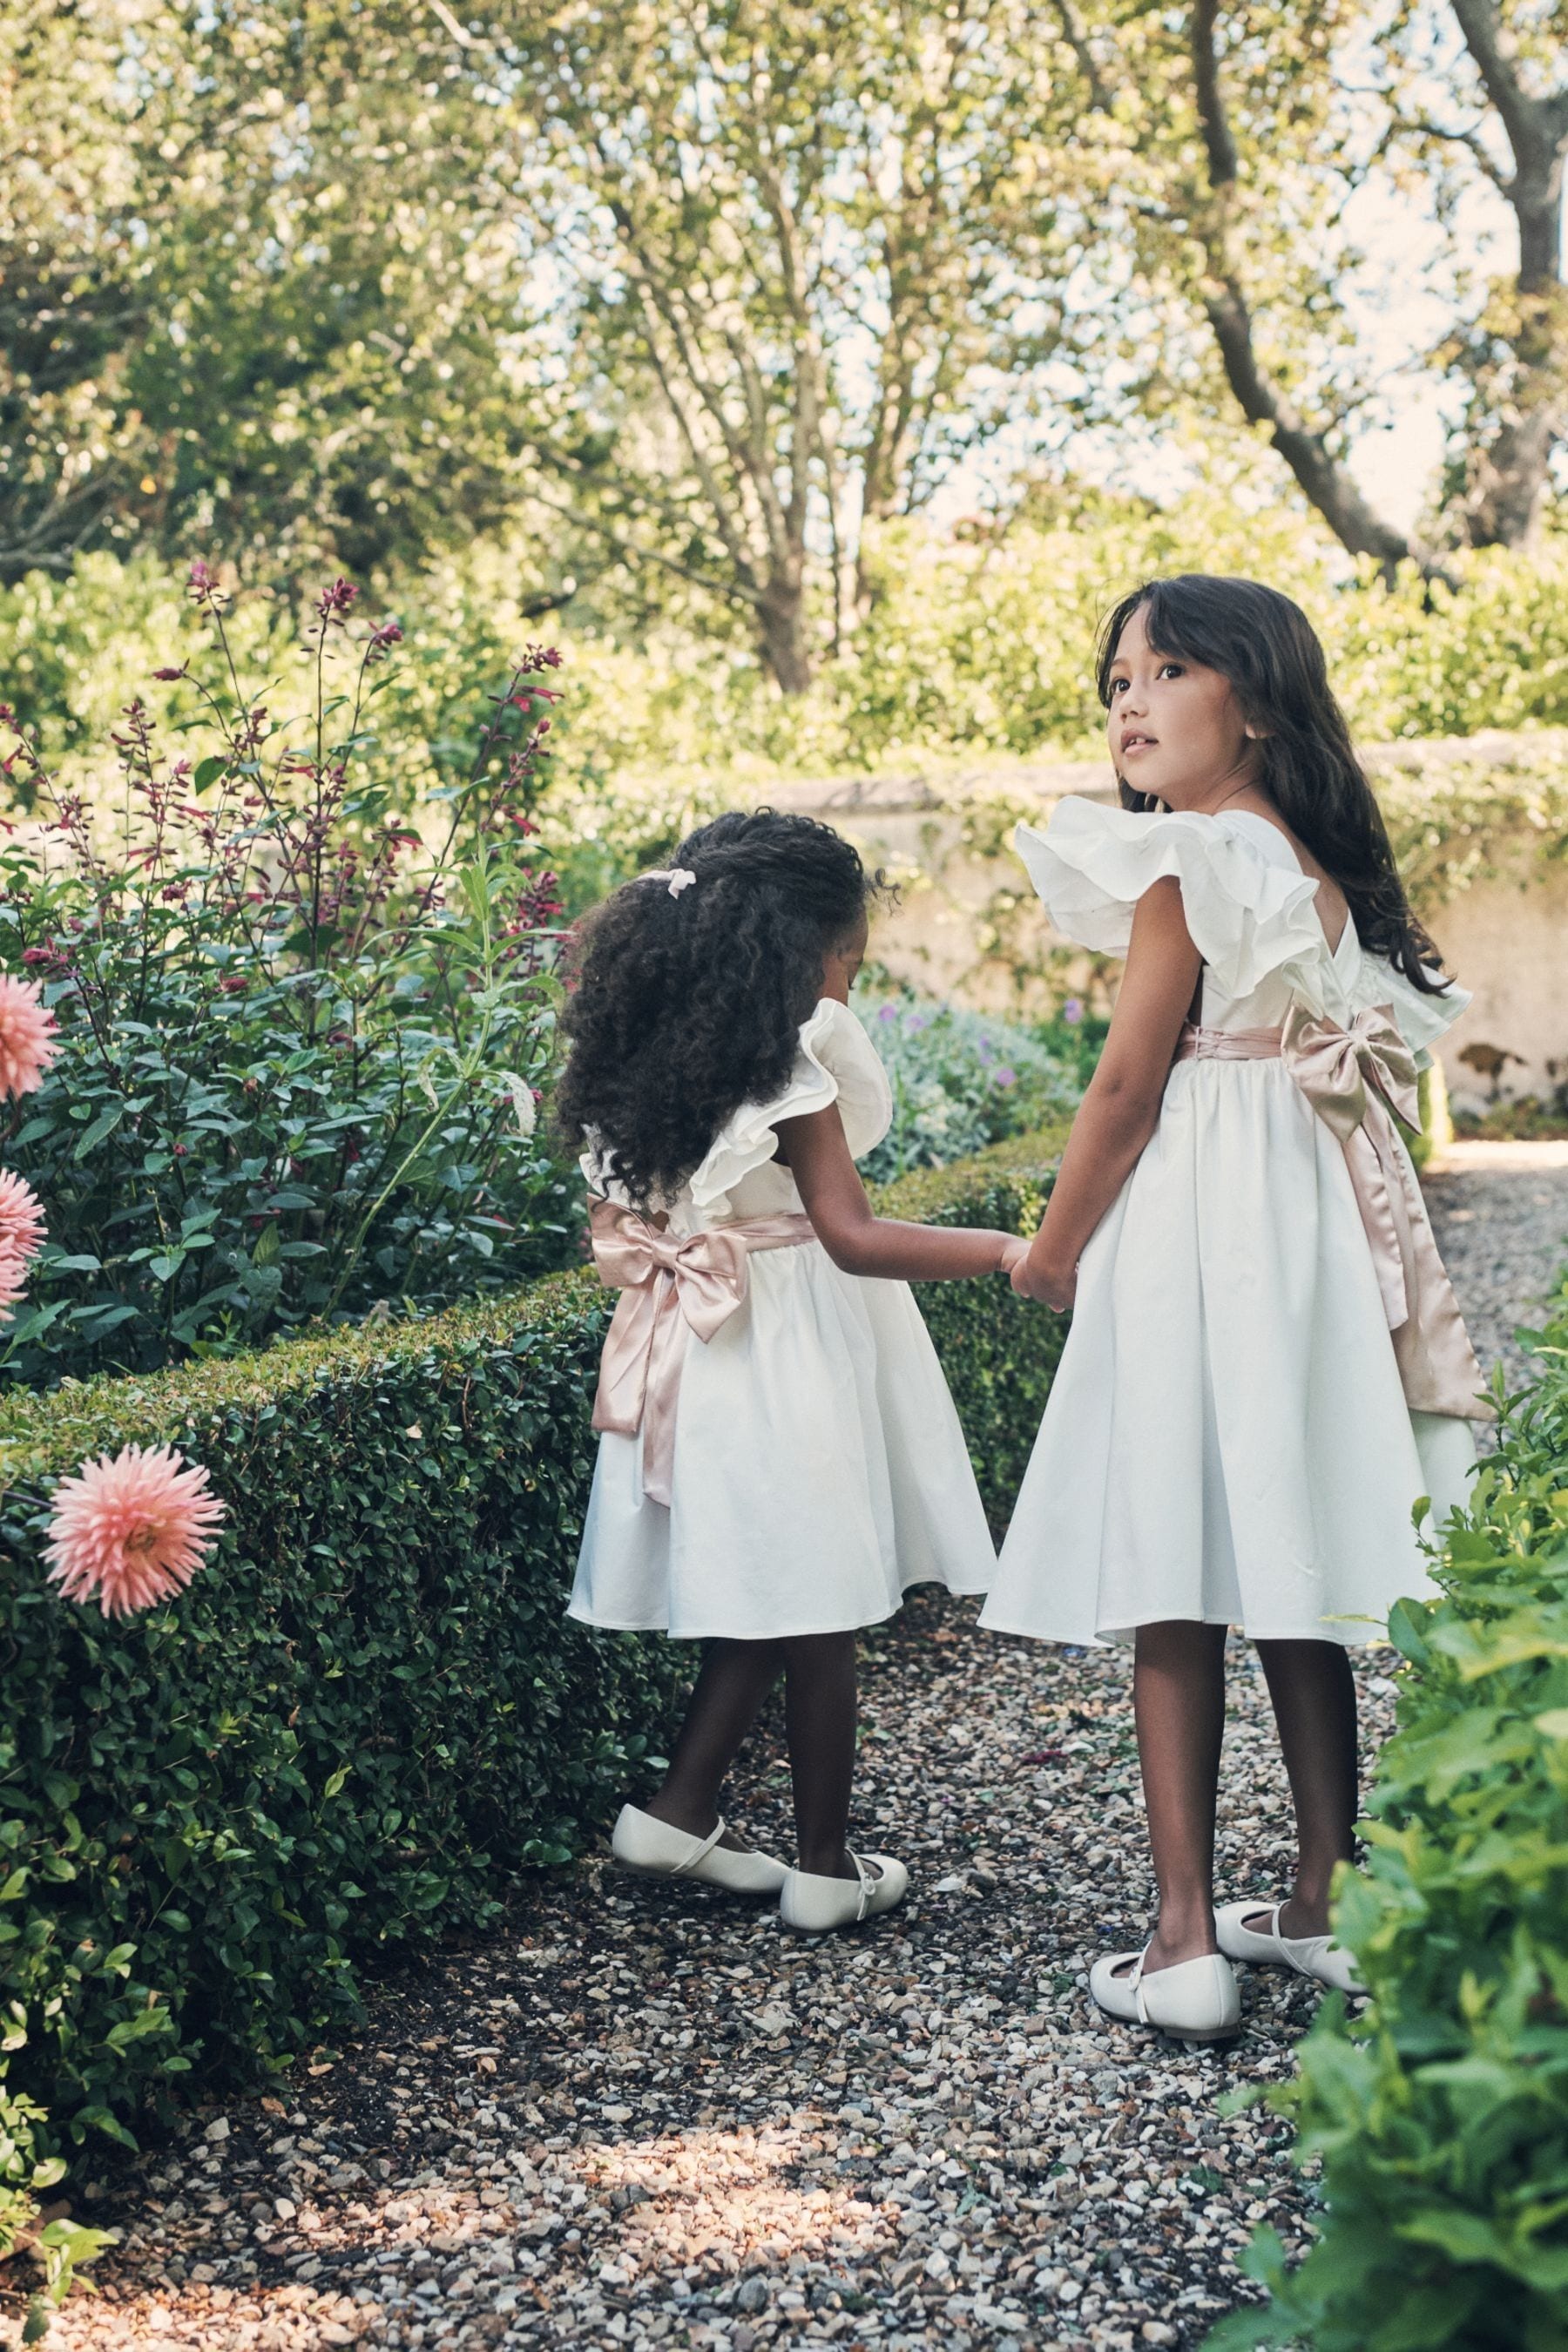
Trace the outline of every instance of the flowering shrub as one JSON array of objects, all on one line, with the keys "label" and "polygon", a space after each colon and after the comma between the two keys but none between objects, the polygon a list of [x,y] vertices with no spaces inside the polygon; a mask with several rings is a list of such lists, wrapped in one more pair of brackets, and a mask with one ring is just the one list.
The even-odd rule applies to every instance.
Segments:
[{"label": "flowering shrub", "polygon": [[1030,1029],[919,998],[909,991],[897,995],[858,994],[853,1005],[889,1073],[895,1112],[889,1134],[862,1165],[869,1181],[885,1181],[917,1167],[943,1165],[1070,1114],[1081,1094],[1106,1024],[1084,1023],[1083,1007],[1071,1000],[1049,1030]]},{"label": "flowering shrub", "polygon": [[552,880],[530,861],[531,804],[549,718],[554,654],[529,646],[500,695],[468,777],[428,805],[426,841],[384,774],[368,766],[377,695],[400,628],[350,629],[355,591],[340,580],[319,597],[308,642],[309,697],[297,720],[240,687],[217,583],[198,563],[190,588],[212,659],[162,667],[158,677],[176,692],[177,757],[143,703],[128,705],[115,736],[120,804],[113,815],[58,778],[11,714],[8,764],[38,814],[0,853],[0,1087],[16,1065],[41,1080],[0,1146],[42,1202],[49,1236],[32,1266],[27,1304],[0,1338],[0,1370],[32,1381],[248,1346],[310,1316],[353,1317],[383,1298],[426,1305],[512,1280],[559,1254],[561,1180],[533,1128],[553,1029]]}]

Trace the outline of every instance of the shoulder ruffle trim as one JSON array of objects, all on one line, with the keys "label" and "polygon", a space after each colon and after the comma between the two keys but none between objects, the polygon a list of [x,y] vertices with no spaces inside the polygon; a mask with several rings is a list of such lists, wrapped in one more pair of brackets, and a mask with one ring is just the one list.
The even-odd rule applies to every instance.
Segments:
[{"label": "shoulder ruffle trim", "polygon": [[1406,1044],[1426,1063],[1429,1058],[1429,1048],[1452,1027],[1471,1002],[1471,992],[1454,982],[1436,995],[1421,991],[1381,956],[1363,949],[1354,992],[1354,1011],[1375,1005],[1388,1005]]},{"label": "shoulder ruffle trim", "polygon": [[784,1091],[770,1101],[742,1105],[726,1123],[689,1181],[690,1198],[697,1208],[711,1212],[745,1177],[774,1158],[779,1123],[838,1103],[851,1152],[858,1158],[872,1149],[886,1132],[892,1117],[891,1088],[873,1046],[848,1007],[834,1000],[823,1000],[801,1029],[795,1065]]},{"label": "shoulder ruffle trim", "polygon": [[1217,818],[1179,812],[1140,814],[1070,797],[1058,804],[1045,833],[1022,823],[1016,831],[1016,847],[1053,923],[1068,938],[1100,953],[1125,954],[1137,902],[1156,881],[1173,877],[1180,887],[1187,927],[1218,992],[1231,999],[1245,997],[1272,973],[1298,965],[1303,978],[1317,981],[1330,951],[1314,906],[1316,884],[1296,867],[1272,865],[1243,831]]}]

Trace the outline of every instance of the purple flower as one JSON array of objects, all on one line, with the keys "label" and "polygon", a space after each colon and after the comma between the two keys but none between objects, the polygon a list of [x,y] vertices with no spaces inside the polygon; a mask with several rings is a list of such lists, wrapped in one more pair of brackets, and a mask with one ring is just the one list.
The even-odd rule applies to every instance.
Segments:
[{"label": "purple flower", "polygon": [[997,1067],[993,1074],[993,1082],[999,1087],[1010,1087],[1016,1083],[1016,1073],[1011,1066],[1004,1065]]},{"label": "purple flower", "polygon": [[1076,1025],[1083,1020],[1085,1009],[1082,1001],[1074,996],[1066,1001],[1061,1009],[1061,1018],[1068,1025]]},{"label": "purple flower", "polygon": [[878,1018],[880,1023],[886,1024],[893,1022],[897,1018],[896,1007],[889,1003],[884,1003],[879,1010]]},{"label": "purple flower", "polygon": [[923,1013],[912,1012],[906,1016],[905,1026],[907,1034],[921,1034],[930,1024],[931,1016]]},{"label": "purple flower", "polygon": [[316,601],[316,612],[322,624],[341,623],[352,607],[358,594],[357,586],[340,575],[331,585],[321,592]]}]

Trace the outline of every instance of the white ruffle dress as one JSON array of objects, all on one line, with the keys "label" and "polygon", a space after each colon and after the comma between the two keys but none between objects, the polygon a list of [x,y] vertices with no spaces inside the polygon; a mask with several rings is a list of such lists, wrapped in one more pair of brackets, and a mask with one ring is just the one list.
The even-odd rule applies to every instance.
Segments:
[{"label": "white ruffle dress", "polygon": [[[1279,1058],[1177,1061],[1154,1135],[1083,1253],[1070,1331],[981,1622],[992,1629],[1076,1644],[1123,1638],[1140,1624],[1178,1619],[1239,1625],[1254,1639],[1377,1639],[1395,1599],[1431,1592],[1412,1509],[1426,1495],[1434,1522],[1464,1499],[1476,1450],[1470,1422],[1408,1409],[1372,1253],[1341,1144]],[[1468,1002],[1460,989],[1426,995],[1346,929],[1331,951],[1316,910],[1315,888],[1280,830],[1257,814],[1137,814],[1069,798],[1043,834],[1021,825],[1018,850],[1057,929],[1093,950],[1125,953],[1137,899],[1160,877],[1177,879],[1190,934],[1205,961],[1201,1020],[1205,1029],[1274,1030],[1299,1003],[1342,1024],[1371,1006],[1390,1007],[1404,1041],[1422,1056]]]},{"label": "white ruffle dress", "polygon": [[[908,1587],[933,1580],[958,1593],[984,1593],[995,1569],[994,1552],[961,1427],[925,1324],[907,1284],[847,1276],[816,1240],[751,1255],[746,1303],[706,1342],[688,1332],[681,1368],[668,1508],[642,1495],[642,1435],[603,1434],[569,1614],[598,1628],[664,1630],[676,1639],[771,1639],[857,1629],[895,1614]],[[837,1104],[852,1154],[863,1158],[885,1135],[893,1111],[888,1077],[865,1032],[846,1005],[826,999],[802,1028],[792,1077],[775,1100],[742,1106],[668,1210],[671,1232],[683,1234],[733,1221],[803,1211],[790,1171],[774,1158],[780,1122]],[[591,1188],[614,1201],[624,1197],[591,1152],[583,1162]]]}]

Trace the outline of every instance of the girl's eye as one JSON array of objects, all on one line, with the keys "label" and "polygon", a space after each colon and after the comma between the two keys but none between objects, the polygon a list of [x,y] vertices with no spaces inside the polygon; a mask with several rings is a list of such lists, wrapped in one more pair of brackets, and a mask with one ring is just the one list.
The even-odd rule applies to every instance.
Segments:
[{"label": "girl's eye", "polygon": [[1167,676],[1175,677],[1183,676],[1184,666],[1177,662],[1170,661],[1162,665],[1159,674],[1163,678]]},{"label": "girl's eye", "polygon": [[1124,688],[1129,682],[1126,678],[1117,677],[1110,681],[1109,691],[1113,698],[1121,690]]}]

